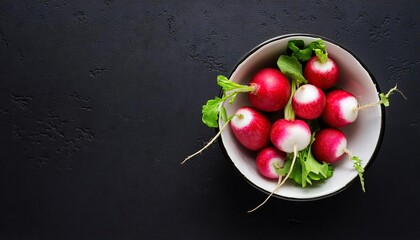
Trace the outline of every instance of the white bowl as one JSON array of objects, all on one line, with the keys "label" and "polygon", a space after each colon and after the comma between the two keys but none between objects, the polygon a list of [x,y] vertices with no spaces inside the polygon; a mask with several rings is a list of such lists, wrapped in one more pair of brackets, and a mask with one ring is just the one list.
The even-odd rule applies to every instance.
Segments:
[{"label": "white bowl", "polygon": [[[361,105],[379,101],[378,92],[381,92],[377,83],[366,67],[356,56],[339,44],[324,37],[307,34],[291,34],[272,38],[260,44],[246,54],[234,68],[229,78],[233,81],[242,84],[247,84],[256,72],[265,67],[276,67],[276,63],[279,56],[286,53],[288,40],[299,39],[304,41],[306,45],[318,38],[323,39],[330,57],[336,61],[340,69],[340,78],[336,86],[354,94]],[[359,112],[357,120],[352,124],[341,129],[348,139],[348,149],[355,155],[361,158],[365,171],[372,162],[380,147],[384,133],[385,121],[385,112],[383,106],[376,106]],[[303,188],[289,179],[273,196],[289,200],[302,201],[309,201],[327,197],[335,194],[343,190],[356,180],[359,185],[359,179],[351,161],[346,156],[342,160],[335,164],[333,176],[325,181]],[[230,129],[226,128],[222,134],[220,144],[226,156],[243,177],[252,185],[267,194],[273,191],[278,182],[266,179],[257,172],[255,161],[256,152],[247,150],[238,142]],[[242,106],[250,106],[247,94],[240,94],[233,105],[224,104],[229,116]],[[367,192],[369,188],[369,181],[365,182]],[[219,120],[219,127],[223,124],[223,120]]]}]

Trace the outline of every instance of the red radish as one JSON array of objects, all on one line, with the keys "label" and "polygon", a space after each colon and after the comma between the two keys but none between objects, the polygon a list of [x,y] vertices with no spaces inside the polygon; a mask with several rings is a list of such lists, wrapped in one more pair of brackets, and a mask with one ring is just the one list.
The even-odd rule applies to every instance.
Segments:
[{"label": "red radish", "polygon": [[326,128],[321,130],[315,134],[315,140],[312,145],[311,148],[313,154],[317,160],[322,162],[333,163],[341,159],[345,152],[347,145],[347,140],[344,134],[340,130],[333,128]]},{"label": "red radish", "polygon": [[339,77],[339,69],[336,63],[333,59],[329,58],[325,63],[321,63],[321,62],[317,56],[314,56],[307,62],[304,71],[304,76],[310,84],[312,84],[322,89],[326,89],[332,87],[337,81]]},{"label": "red radish", "polygon": [[271,143],[280,150],[289,153],[293,153],[296,149],[296,151],[300,151],[307,147],[311,140],[311,132],[309,126],[303,121],[297,119],[293,120],[280,119],[273,123],[270,133]]},{"label": "red radish", "polygon": [[344,134],[340,130],[333,128],[324,128],[315,134],[315,139],[311,146],[311,150],[315,158],[319,161],[323,161],[329,163],[334,163],[342,159],[343,155],[345,154],[349,155],[349,158],[352,162],[354,167],[358,173],[363,191],[365,192],[364,181],[363,172],[364,174],[364,169],[361,162],[361,159],[356,156],[352,155],[351,151],[347,149],[347,140]]},{"label": "red radish", "polygon": [[276,167],[281,167],[284,165],[286,158],[286,153],[283,152],[279,150],[272,146],[270,146],[261,150],[258,154],[256,158],[256,163],[258,172],[265,177],[272,179],[276,179],[280,178],[276,171]]},{"label": "red radish", "polygon": [[268,145],[270,140],[269,136],[270,132],[271,123],[267,116],[254,109],[250,107],[242,107],[236,111],[235,116],[231,121],[230,124],[232,130],[237,139],[242,145],[251,150],[258,150]]},{"label": "red radish", "polygon": [[292,101],[292,105],[296,115],[302,118],[309,120],[315,119],[321,115],[324,109],[326,101],[325,95],[321,89],[313,85],[309,84],[305,84],[298,88],[294,94]]},{"label": "red radish", "polygon": [[326,105],[324,110],[321,116],[322,120],[328,125],[335,128],[347,126],[355,121],[358,115],[358,109],[357,111],[358,104],[357,100],[353,94],[344,90],[334,90],[326,94]]},{"label": "red radish", "polygon": [[357,100],[355,96],[349,92],[342,90],[334,90],[330,92],[326,95],[326,105],[324,111],[321,116],[322,120],[328,125],[332,127],[343,127],[353,123],[356,119],[360,110],[372,107],[383,104],[385,107],[389,106],[389,98],[391,94],[395,91],[399,92],[405,99],[403,93],[398,90],[397,85],[392,88],[386,93],[380,93],[379,96],[380,100],[376,102],[360,106],[358,104]]},{"label": "red radish", "polygon": [[252,79],[249,84],[250,86],[254,86],[255,90],[248,93],[248,97],[251,104],[253,106],[259,110],[267,112],[272,112],[280,110],[286,105],[290,96],[290,85],[289,81],[286,76],[277,69],[270,68],[266,68],[259,71]]}]

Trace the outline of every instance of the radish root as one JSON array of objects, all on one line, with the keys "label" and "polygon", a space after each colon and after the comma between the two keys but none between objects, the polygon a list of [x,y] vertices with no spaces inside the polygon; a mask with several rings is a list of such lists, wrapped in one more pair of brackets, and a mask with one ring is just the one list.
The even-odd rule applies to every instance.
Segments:
[{"label": "radish root", "polygon": [[254,212],[256,210],[265,204],[271,197],[286,181],[289,177],[293,169],[297,156],[297,146],[295,143],[293,150],[294,154],[293,159],[291,164],[290,169],[288,173],[284,179],[279,175],[278,183],[276,187],[263,202],[253,209],[248,211],[248,213]]},{"label": "radish root", "polygon": [[226,127],[229,123],[231,121],[226,121],[226,122],[221,128],[219,132],[202,148],[198,151],[191,155],[190,155],[181,162],[181,164],[183,164],[190,159],[204,151],[207,148],[220,136],[222,132]]},{"label": "radish root", "polygon": [[401,94],[406,101],[407,99],[403,93],[398,89],[396,84],[395,87],[391,88],[386,94],[381,93],[380,95],[379,93],[380,98],[381,99],[377,102],[364,105],[356,107],[352,110],[355,112],[364,109],[376,106],[377,105],[383,104],[386,106],[390,105],[389,104],[388,99],[391,94],[395,91]]}]

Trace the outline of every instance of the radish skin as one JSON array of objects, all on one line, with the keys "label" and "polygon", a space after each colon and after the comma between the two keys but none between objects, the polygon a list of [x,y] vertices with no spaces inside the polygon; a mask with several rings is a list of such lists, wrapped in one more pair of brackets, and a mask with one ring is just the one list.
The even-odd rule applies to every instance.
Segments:
[{"label": "radish skin", "polygon": [[340,160],[344,156],[347,145],[347,140],[344,134],[340,130],[333,128],[326,128],[319,131],[315,134],[315,139],[311,147],[312,152],[314,156],[318,161],[330,163],[334,163]]},{"label": "radish skin", "polygon": [[357,100],[353,94],[344,90],[334,90],[326,94],[326,103],[325,108],[321,116],[321,118],[328,126],[336,128],[346,126],[354,122],[357,118],[358,114],[358,109],[357,111],[358,104]]},{"label": "radish skin", "polygon": [[290,85],[289,81],[284,74],[277,69],[270,68],[266,68],[259,71],[252,79],[249,84],[249,86],[253,86],[256,89],[253,91],[248,93],[248,98],[252,106],[261,111],[269,112],[273,112],[282,109],[286,105],[288,100],[290,96]]},{"label": "radish skin", "polygon": [[311,132],[309,127],[304,121],[297,119],[292,121],[284,119],[278,119],[272,126],[270,133],[270,137],[272,144],[280,150],[288,153],[292,153],[296,144],[297,150],[300,151],[307,147],[311,140]]},{"label": "radish skin", "polygon": [[270,146],[261,150],[257,155],[256,160],[256,164],[258,172],[263,176],[270,179],[276,179],[280,178],[276,171],[276,167],[278,168],[283,167],[284,164],[286,159],[286,153],[283,152],[279,150],[272,146]]},{"label": "radish skin", "polygon": [[268,145],[270,141],[270,133],[271,123],[267,116],[252,108],[247,106],[241,108],[236,111],[235,116],[230,123],[231,128],[236,138],[242,145],[248,149],[253,150],[259,150],[264,147]]},{"label": "radish skin", "polygon": [[319,88],[314,85],[310,84],[305,84],[297,89],[293,96],[292,102],[292,106],[294,110],[296,115],[304,119],[311,120],[319,117],[322,113],[325,107],[326,101],[325,95],[323,91]]},{"label": "radish skin", "polygon": [[314,56],[307,62],[304,71],[304,75],[308,82],[322,89],[327,89],[333,86],[338,81],[339,75],[339,69],[336,63],[333,59],[329,58],[326,63],[321,63],[317,56]]}]

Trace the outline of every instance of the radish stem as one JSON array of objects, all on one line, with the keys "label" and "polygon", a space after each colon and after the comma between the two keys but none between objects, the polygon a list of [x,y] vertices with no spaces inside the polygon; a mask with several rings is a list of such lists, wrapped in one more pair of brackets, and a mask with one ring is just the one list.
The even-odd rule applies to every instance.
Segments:
[{"label": "radish stem", "polygon": [[296,159],[298,151],[297,150],[297,145],[295,144],[293,148],[293,152],[294,154],[293,159],[291,164],[290,169],[288,173],[284,179],[279,175],[278,183],[276,187],[263,202],[253,209],[248,211],[248,213],[254,212],[256,210],[265,204],[274,193],[284,184],[289,177],[293,169]]},{"label": "radish stem", "polygon": [[294,79],[292,79],[291,84],[291,92],[290,97],[287,104],[284,109],[284,118],[287,120],[293,121],[295,118],[295,113],[292,106],[292,100],[295,92],[297,88],[297,81]]}]

